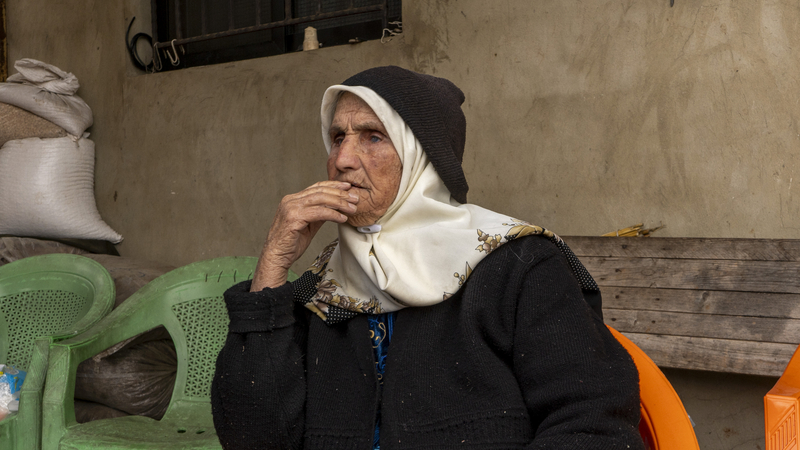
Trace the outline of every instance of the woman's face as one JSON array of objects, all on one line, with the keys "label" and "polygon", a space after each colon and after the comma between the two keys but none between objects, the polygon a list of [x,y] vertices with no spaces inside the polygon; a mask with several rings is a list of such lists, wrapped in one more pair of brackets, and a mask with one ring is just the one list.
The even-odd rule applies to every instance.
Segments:
[{"label": "woman's face", "polygon": [[329,132],[332,143],[327,165],[329,180],[343,181],[351,184],[350,192],[356,193],[359,197],[356,214],[349,215],[347,223],[355,227],[372,225],[385,213],[397,195],[402,171],[402,165],[396,150],[380,120],[369,106],[359,97],[346,91],[338,101]]}]

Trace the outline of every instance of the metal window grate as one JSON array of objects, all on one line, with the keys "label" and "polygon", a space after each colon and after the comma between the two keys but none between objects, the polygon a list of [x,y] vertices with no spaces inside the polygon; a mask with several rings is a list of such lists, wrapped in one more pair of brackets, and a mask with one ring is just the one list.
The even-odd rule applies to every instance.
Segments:
[{"label": "metal window grate", "polygon": [[156,41],[153,46],[158,55],[153,56],[159,71],[159,62],[171,61],[173,65],[191,48],[199,52],[220,47],[232,48],[271,42],[282,48],[273,53],[282,53],[295,50],[296,42],[291,38],[301,33],[306,26],[313,26],[319,30],[351,27],[355,25],[370,22],[379,24],[382,29],[387,28],[389,20],[400,20],[400,0],[152,0],[154,27],[156,31]]}]

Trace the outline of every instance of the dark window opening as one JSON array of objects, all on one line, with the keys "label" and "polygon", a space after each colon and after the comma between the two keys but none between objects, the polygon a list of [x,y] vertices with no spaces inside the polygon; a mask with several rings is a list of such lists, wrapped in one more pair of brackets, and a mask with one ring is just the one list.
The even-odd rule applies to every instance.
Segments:
[{"label": "dark window opening", "polygon": [[157,70],[171,70],[302,51],[306,27],[315,27],[321,48],[381,38],[387,30],[398,31],[401,14],[401,0],[151,0],[155,46],[159,54],[154,57]]}]

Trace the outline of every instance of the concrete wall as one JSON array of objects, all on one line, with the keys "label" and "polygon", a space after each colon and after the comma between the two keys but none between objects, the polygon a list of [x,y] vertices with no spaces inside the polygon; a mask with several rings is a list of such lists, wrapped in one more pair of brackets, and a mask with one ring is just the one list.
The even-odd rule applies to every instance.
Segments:
[{"label": "concrete wall", "polygon": [[[9,1],[9,58],[36,57],[76,73],[84,86],[79,92],[95,110],[96,125],[91,129],[97,146],[97,201],[104,218],[127,239],[119,246],[121,253],[179,264],[220,255],[257,253],[279,199],[326,176],[316,110],[323,89],[362,69],[387,63],[448,77],[465,91],[468,132],[465,168],[471,186],[470,201],[546,226],[562,234],[597,235],[643,221],[648,226],[667,225],[657,236],[800,238],[799,203],[791,188],[798,162],[792,148],[800,142],[798,127],[798,59],[791,49],[800,45],[800,3],[789,1],[737,2],[680,2],[671,9],[666,2],[535,2],[515,1],[405,2],[405,35],[387,44],[373,42],[152,75],[133,69],[122,42],[129,17],[138,15],[134,30],[148,30],[149,3],[145,0],[118,2],[81,0],[91,14],[80,13],[75,4],[42,0]],[[314,248],[334,235],[328,226]]]},{"label": "concrete wall", "polygon": [[[800,238],[799,201],[792,189],[797,163],[800,62],[794,49],[800,48],[800,4],[795,1],[676,0],[674,7],[663,1],[457,1],[404,2],[404,35],[386,44],[372,42],[159,74],[143,74],[131,66],[122,40],[131,16],[138,16],[134,31],[148,31],[148,0],[102,1],[8,0],[9,58],[34,57],[75,73],[83,85],[79,93],[96,112],[92,137],[97,145],[96,197],[102,216],[125,237],[120,253],[178,265],[219,255],[257,255],[279,198],[326,177],[317,110],[322,90],[358,71],[377,65],[393,64],[449,78],[465,91],[468,132],[464,167],[471,186],[470,201],[546,226],[564,235],[597,235],[636,223],[667,226],[657,236]],[[775,380],[742,382],[754,388],[738,400],[751,406],[709,423],[719,429],[755,424],[750,430],[703,442],[703,448],[764,448],[759,415],[761,389]],[[697,378],[676,376],[676,386],[694,401],[707,390],[719,398],[737,387],[715,374]],[[327,225],[296,268],[300,271],[336,230]],[[697,423],[716,414],[713,408],[692,414]]]}]

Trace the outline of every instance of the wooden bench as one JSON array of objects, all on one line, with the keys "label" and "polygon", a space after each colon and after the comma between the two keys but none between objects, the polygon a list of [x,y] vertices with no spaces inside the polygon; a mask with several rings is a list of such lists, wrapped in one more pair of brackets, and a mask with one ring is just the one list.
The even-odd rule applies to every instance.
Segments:
[{"label": "wooden bench", "polygon": [[702,370],[780,377],[800,340],[800,240],[606,237],[565,237],[564,239],[594,277],[603,292],[604,321],[621,332],[639,346],[661,367]]}]

